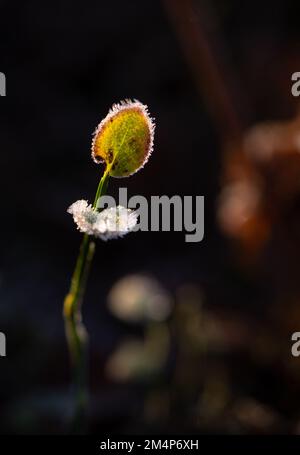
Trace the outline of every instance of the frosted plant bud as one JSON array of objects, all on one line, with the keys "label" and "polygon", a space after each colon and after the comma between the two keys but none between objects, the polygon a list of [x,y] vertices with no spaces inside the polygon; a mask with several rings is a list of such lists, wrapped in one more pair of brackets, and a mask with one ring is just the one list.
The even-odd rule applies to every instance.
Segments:
[{"label": "frosted plant bud", "polygon": [[67,211],[72,215],[79,231],[105,240],[121,237],[133,230],[137,223],[138,214],[134,211],[121,206],[113,207],[104,210],[99,213],[97,210],[93,209],[91,205],[88,205],[88,202],[84,200],[78,200],[69,207]]},{"label": "frosted plant bud", "polygon": [[148,160],[153,148],[154,131],[155,127],[153,119],[149,115],[147,107],[138,101],[125,100],[118,104],[114,104],[108,114],[101,122],[95,131],[92,143],[92,157],[96,163],[102,162],[106,163],[107,169],[110,175],[114,177],[126,177],[133,174],[143,167]]}]

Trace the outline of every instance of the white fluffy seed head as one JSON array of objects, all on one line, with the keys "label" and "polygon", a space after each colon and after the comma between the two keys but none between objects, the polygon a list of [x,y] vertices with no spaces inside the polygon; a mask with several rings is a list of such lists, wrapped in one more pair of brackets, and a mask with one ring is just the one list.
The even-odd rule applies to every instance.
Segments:
[{"label": "white fluffy seed head", "polygon": [[105,241],[107,240],[121,237],[130,232],[135,228],[138,218],[137,212],[131,210],[121,206],[113,207],[104,210],[100,212],[94,209],[84,200],[78,200],[69,207],[67,211],[72,215],[79,231],[100,238]]}]

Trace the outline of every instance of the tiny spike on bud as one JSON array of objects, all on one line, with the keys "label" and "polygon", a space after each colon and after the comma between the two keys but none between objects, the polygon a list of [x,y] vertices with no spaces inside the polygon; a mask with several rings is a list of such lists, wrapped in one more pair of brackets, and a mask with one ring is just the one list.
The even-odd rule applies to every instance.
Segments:
[{"label": "tiny spike on bud", "polygon": [[118,104],[114,104],[108,114],[101,122],[95,131],[92,143],[92,158],[96,163],[105,162],[109,174],[113,177],[126,177],[135,173],[144,166],[152,152],[155,126],[154,121],[149,115],[147,107],[138,101],[125,100]]}]

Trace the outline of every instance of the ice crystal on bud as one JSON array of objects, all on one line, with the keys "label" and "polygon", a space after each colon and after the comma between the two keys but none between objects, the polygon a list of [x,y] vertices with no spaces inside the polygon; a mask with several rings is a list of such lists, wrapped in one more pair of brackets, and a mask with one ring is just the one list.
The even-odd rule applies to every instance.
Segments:
[{"label": "ice crystal on bud", "polygon": [[77,225],[77,227],[80,231],[89,235],[94,235],[93,226],[97,219],[97,213],[93,210],[91,205],[88,205],[88,202],[84,200],[79,200],[74,203],[67,209],[68,213],[72,214],[74,221]]},{"label": "ice crystal on bud", "polygon": [[121,206],[112,207],[99,212],[90,205],[84,200],[78,200],[69,207],[67,211],[73,216],[74,221],[77,225],[78,230],[89,235],[92,235],[105,241],[111,239],[120,237],[132,231],[136,225],[138,216],[136,212]]}]

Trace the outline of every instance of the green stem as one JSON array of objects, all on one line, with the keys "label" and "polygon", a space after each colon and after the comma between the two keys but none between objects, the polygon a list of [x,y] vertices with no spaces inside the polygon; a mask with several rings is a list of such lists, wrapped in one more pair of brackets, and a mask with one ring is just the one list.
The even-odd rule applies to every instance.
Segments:
[{"label": "green stem", "polygon": [[110,170],[106,169],[100,181],[98,186],[93,204],[93,206],[94,210],[97,206],[98,201],[100,197],[106,193],[108,183],[109,175],[109,171]]},{"label": "green stem", "polygon": [[[88,234],[84,234],[72,279],[69,292],[66,296],[64,302],[64,310],[65,328],[71,360],[72,370],[73,384],[75,396],[75,406],[72,427],[72,432],[79,433],[84,433],[86,429],[85,424],[87,416],[88,398],[88,389],[87,384],[88,380],[88,376],[87,372],[88,368],[87,356],[88,344],[88,337],[87,332],[82,322],[81,307],[89,272],[95,249],[95,243]],[[99,183],[92,208],[96,209],[99,198],[106,192],[108,182],[109,173],[106,169]]]}]

